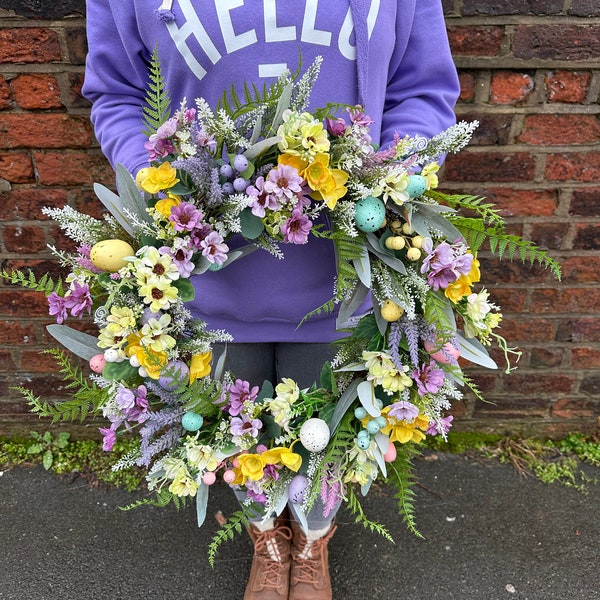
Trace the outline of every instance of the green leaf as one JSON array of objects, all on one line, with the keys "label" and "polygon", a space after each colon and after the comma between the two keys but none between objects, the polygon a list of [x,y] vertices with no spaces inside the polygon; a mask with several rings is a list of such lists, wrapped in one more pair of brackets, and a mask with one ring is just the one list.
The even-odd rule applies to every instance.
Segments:
[{"label": "green leaf", "polygon": [[29,454],[38,454],[42,452],[44,448],[45,447],[41,444],[33,444],[28,447],[27,452]]},{"label": "green leaf", "polygon": [[193,285],[189,279],[181,278],[174,281],[172,285],[178,289],[180,299],[184,302],[189,302],[193,300],[195,296],[195,289]]},{"label": "green leaf", "polygon": [[112,381],[126,380],[137,375],[138,370],[130,365],[129,361],[123,361],[121,362],[117,362],[107,363],[104,368],[102,375],[106,380],[114,380]]},{"label": "green leaf", "polygon": [[53,463],[53,455],[51,451],[47,450],[44,454],[43,456],[42,463],[45,470],[49,470],[51,467]]},{"label": "green leaf", "polygon": [[261,219],[253,214],[252,213],[250,208],[245,208],[240,214],[240,220],[242,235],[247,239],[255,239],[259,237],[265,229]]}]

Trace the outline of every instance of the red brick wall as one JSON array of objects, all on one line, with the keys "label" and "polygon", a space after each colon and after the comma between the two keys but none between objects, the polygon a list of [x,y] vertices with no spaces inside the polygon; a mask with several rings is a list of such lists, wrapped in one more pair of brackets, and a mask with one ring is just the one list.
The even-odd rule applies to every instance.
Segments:
[{"label": "red brick wall", "polygon": [[[471,370],[489,402],[466,401],[456,408],[458,429],[558,436],[570,431],[595,432],[600,414],[600,322],[597,311],[600,306],[600,118],[600,3],[596,0],[443,0],[452,47],[461,76],[462,96],[456,111],[461,119],[481,121],[471,147],[448,159],[443,178],[445,189],[485,195],[498,204],[512,229],[547,249],[562,263],[564,275],[562,285],[539,267],[483,258],[485,281],[505,315],[501,331],[525,352],[517,370],[510,375]],[[31,267],[39,273],[58,270],[45,247],[57,239],[56,227],[40,213],[41,207],[68,204],[95,214],[99,209],[90,186],[95,181],[111,184],[112,174],[94,142],[88,119],[88,105],[80,95],[85,53],[84,0],[21,2],[3,1],[0,10],[0,246],[2,267]],[[45,398],[60,398],[65,392],[50,359],[38,351],[52,345],[44,329],[49,320],[43,296],[0,284],[0,434],[26,429],[35,424],[13,386],[26,385]]]}]

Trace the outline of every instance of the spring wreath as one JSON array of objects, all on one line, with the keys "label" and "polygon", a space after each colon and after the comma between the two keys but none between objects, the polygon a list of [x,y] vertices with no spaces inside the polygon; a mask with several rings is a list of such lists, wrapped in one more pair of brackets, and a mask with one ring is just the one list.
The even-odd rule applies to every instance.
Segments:
[{"label": "spring wreath", "polygon": [[[70,398],[58,403],[43,402],[25,390],[33,412],[57,421],[101,416],[104,449],[110,451],[119,435],[135,436],[138,448],[113,466],[117,469],[141,467],[147,470],[147,483],[158,505],[195,498],[199,525],[204,521],[209,490],[218,478],[247,495],[240,511],[232,515],[211,546],[211,561],[218,543],[240,529],[250,508],[258,504],[266,516],[280,513],[288,502],[295,503],[301,521],[320,495],[327,513],[341,497],[360,522],[389,538],[386,528],[364,516],[359,500],[376,480],[395,485],[401,516],[414,533],[411,460],[425,436],[446,435],[452,423],[448,411],[466,386],[479,393],[461,369],[463,359],[495,370],[488,348],[499,345],[507,358],[512,351],[497,330],[503,317],[480,282],[479,249],[486,240],[493,255],[543,263],[559,277],[559,265],[532,244],[506,232],[499,211],[479,197],[437,192],[439,158],[464,148],[477,124],[460,123],[430,140],[398,136],[388,149],[376,149],[369,138],[370,118],[358,107],[332,105],[306,113],[312,83],[319,73],[319,59],[303,75],[286,73],[270,89],[245,88],[242,100],[234,89],[225,94],[216,111],[199,98],[192,107],[184,101],[172,114],[156,53],[151,66],[144,121],[150,164],[133,179],[122,166],[117,169],[118,195],[98,184],[94,189],[110,214],[101,221],[67,207],[43,209],[78,246],[74,254],[51,248],[70,273],[62,282],[19,272],[2,273],[9,280],[47,293],[50,314],[58,321],[47,329],[65,348],[90,362],[90,377],[80,371],[62,350],[53,351],[74,391]],[[227,331],[211,331],[185,307],[195,294],[190,278],[224,268],[253,251],[267,251],[283,259],[285,245],[310,243],[311,235],[330,239],[336,248],[337,276],[330,301],[313,312],[336,310],[339,329],[344,332],[334,362],[324,365],[319,385],[300,390],[295,381],[247,382],[224,370],[224,356],[212,356],[213,343],[232,340]],[[62,324],[67,318],[91,314],[98,334],[91,335]],[[331,228],[316,224],[321,213],[327,213]],[[370,311],[359,310],[371,298]]]}]

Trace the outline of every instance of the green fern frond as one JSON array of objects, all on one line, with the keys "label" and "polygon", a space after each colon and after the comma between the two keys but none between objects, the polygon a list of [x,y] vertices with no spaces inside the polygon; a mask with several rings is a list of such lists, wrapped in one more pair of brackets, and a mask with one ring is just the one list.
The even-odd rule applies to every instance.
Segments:
[{"label": "green fern frond", "polygon": [[448,194],[441,192],[432,190],[424,194],[435,201],[436,203],[446,205],[452,208],[470,210],[478,214],[481,219],[487,224],[499,227],[503,226],[505,222],[498,209],[494,203],[488,202],[483,197],[463,194]]},{"label": "green fern frond", "polygon": [[213,569],[217,552],[221,544],[228,540],[232,540],[236,534],[240,534],[243,528],[247,527],[249,523],[248,515],[242,510],[233,513],[227,520],[214,536],[209,546],[208,555],[209,563]]},{"label": "green fern frond", "polygon": [[51,417],[53,423],[60,421],[83,421],[88,415],[93,414],[108,400],[107,390],[97,387],[85,376],[80,368],[72,363],[66,353],[58,349],[48,349],[43,352],[53,356],[60,368],[60,372],[66,384],[66,388],[75,390],[69,399],[56,402],[44,402],[27,388],[20,387],[14,388],[24,395],[33,413],[41,417]]},{"label": "green fern frond", "polygon": [[444,339],[453,337],[456,328],[452,318],[452,311],[448,301],[441,293],[432,291],[428,293],[424,309],[424,316],[427,322],[431,324],[435,324],[438,337]]},{"label": "green fern frond", "polygon": [[362,524],[367,529],[380,535],[392,543],[395,543],[393,538],[385,526],[381,524],[368,519],[363,509],[353,488],[349,487],[347,490],[347,507],[351,513],[355,516],[355,522]]},{"label": "green fern frond", "polygon": [[522,262],[538,263],[550,270],[557,280],[561,280],[561,268],[558,262],[545,251],[538,248],[533,242],[523,239],[519,236],[505,233],[503,229],[485,226],[482,222],[477,219],[454,216],[449,218],[465,238],[474,252],[480,249],[483,242],[487,239],[491,253],[501,259],[507,256],[511,261],[516,258]]},{"label": "green fern frond", "polygon": [[125,506],[120,506],[119,509],[123,511],[127,511],[144,506],[165,507],[172,503],[178,511],[185,506],[187,502],[185,497],[178,496],[170,492],[166,488],[162,488],[157,490],[153,498],[140,499],[132,503]]},{"label": "green fern frond", "polygon": [[62,280],[54,280],[47,274],[42,275],[42,277],[38,279],[34,272],[29,269],[27,273],[17,270],[13,270],[9,272],[4,269],[0,271],[0,277],[12,284],[20,285],[22,287],[35,290],[35,291],[42,292],[47,296],[54,292],[60,295],[63,294]]},{"label": "green fern frond", "polygon": [[171,111],[170,106],[171,99],[163,78],[158,52],[158,47],[155,47],[149,66],[149,81],[143,108],[143,122],[144,128],[143,133],[148,136],[152,135],[170,116]]},{"label": "green fern frond", "polygon": [[393,476],[388,475],[388,480],[397,490],[394,497],[397,499],[399,512],[407,528],[415,535],[420,538],[425,537],[417,530],[414,515],[414,503],[416,496],[412,487],[414,483],[412,461],[413,457],[418,454],[418,450],[414,444],[410,445],[406,444],[399,448],[396,460],[388,466]]}]

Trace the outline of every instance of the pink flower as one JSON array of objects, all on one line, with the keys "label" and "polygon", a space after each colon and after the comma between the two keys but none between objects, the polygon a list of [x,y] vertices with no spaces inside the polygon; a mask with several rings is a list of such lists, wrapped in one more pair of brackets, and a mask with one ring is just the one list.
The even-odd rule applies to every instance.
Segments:
[{"label": "pink flower", "polygon": [[183,202],[178,205],[172,207],[169,219],[173,225],[176,231],[180,232],[185,231],[191,231],[201,226],[201,222],[203,218],[203,213],[193,205],[187,202]]},{"label": "pink flower", "polygon": [[52,292],[47,299],[49,307],[49,314],[55,317],[58,324],[62,324],[65,319],[67,318],[68,314],[65,304],[64,298],[56,293],[57,292]]},{"label": "pink flower", "polygon": [[263,177],[258,177],[254,186],[248,186],[244,192],[253,198],[251,206],[251,213],[260,218],[264,218],[266,215],[266,209],[273,210],[277,210],[282,207],[275,196],[265,191],[264,186],[265,181]]},{"label": "pink flower", "polygon": [[202,253],[211,263],[222,264],[227,258],[227,253],[229,248],[223,241],[222,236],[218,233],[213,231],[201,241],[200,246],[202,249]]},{"label": "pink flower", "polygon": [[102,445],[104,451],[111,451],[113,448],[116,441],[116,431],[112,428],[99,428],[100,433],[103,435],[103,447]]},{"label": "pink flower", "polygon": [[282,232],[284,235],[284,243],[303,244],[307,243],[309,233],[312,227],[312,223],[308,217],[303,213],[301,208],[297,207],[292,212],[291,216],[282,227]]},{"label": "pink flower", "polygon": [[336,137],[340,137],[345,133],[347,125],[343,118],[328,119],[325,119],[325,126],[327,130],[332,136]]},{"label": "pink flower", "polygon": [[270,171],[268,177],[264,184],[264,189],[267,193],[272,194],[279,198],[285,197],[289,200],[297,193],[302,191],[303,179],[299,175],[297,170],[292,166],[281,164],[277,168]]}]

